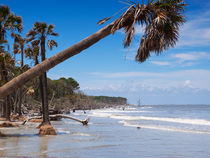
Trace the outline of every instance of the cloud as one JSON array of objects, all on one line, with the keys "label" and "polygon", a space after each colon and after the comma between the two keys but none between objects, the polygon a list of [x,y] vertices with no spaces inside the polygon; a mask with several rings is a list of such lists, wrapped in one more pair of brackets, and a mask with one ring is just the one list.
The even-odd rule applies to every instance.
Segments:
[{"label": "cloud", "polygon": [[187,53],[179,53],[172,55],[172,57],[177,58],[183,61],[190,61],[204,59],[210,59],[210,54],[209,54],[205,52],[191,52]]},{"label": "cloud", "polygon": [[147,77],[166,78],[175,77],[180,78],[178,77],[183,77],[185,78],[186,76],[198,78],[205,77],[206,75],[210,77],[210,70],[200,69],[195,69],[191,70],[184,70],[168,72],[163,73],[151,72],[142,72],[144,71],[136,72],[119,72],[111,73],[95,72],[89,74],[91,75],[103,78],[121,78],[138,77]]},{"label": "cloud", "polygon": [[177,45],[178,46],[182,46],[180,47],[187,46],[195,47],[202,46],[208,46],[210,43],[210,26],[207,24],[210,23],[210,16],[209,11],[200,11],[202,12],[202,16],[199,12],[198,14],[194,13],[193,15],[187,15],[192,19],[190,19],[181,27],[180,32],[180,39]]},{"label": "cloud", "polygon": [[142,72],[122,72],[110,73],[94,72],[89,74],[92,75],[104,78],[120,78],[135,77],[146,77],[144,76],[150,77],[159,76],[159,77],[163,75],[159,73]]},{"label": "cloud", "polygon": [[193,69],[189,70],[185,70],[165,72],[144,72],[140,71],[136,72],[114,72],[108,73],[96,72],[91,74],[96,80],[92,81],[81,86],[82,90],[90,95],[100,95],[119,96],[128,97],[129,101],[135,103],[140,97],[144,99],[144,103],[150,104],[167,103],[209,103],[210,101],[209,94],[210,96],[210,80],[209,82],[210,74],[210,70],[200,69]]},{"label": "cloud", "polygon": [[144,81],[134,80],[133,80],[121,82],[112,81],[112,83],[108,84],[100,83],[100,88],[96,89],[91,88],[91,86],[84,89],[83,88],[84,92],[90,95],[101,95],[116,96],[120,96],[128,98],[128,102],[131,103],[136,103],[139,98],[140,98],[143,104],[187,104],[194,103],[192,104],[204,103],[206,104],[210,102],[209,96],[210,94],[210,89],[200,88],[193,85],[195,81],[188,80],[184,80],[178,81],[172,80],[151,79],[150,81],[142,80]]},{"label": "cloud", "polygon": [[156,61],[151,61],[150,63],[160,66],[167,66],[172,64],[168,62]]}]

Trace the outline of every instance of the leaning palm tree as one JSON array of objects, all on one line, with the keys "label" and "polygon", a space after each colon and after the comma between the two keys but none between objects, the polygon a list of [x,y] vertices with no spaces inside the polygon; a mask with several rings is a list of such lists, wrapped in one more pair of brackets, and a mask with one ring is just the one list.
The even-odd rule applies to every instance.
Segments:
[{"label": "leaning palm tree", "polygon": [[[128,8],[119,18],[97,32],[78,43],[55,55],[49,58],[43,62],[37,65],[33,68],[24,73],[0,88],[0,98],[1,98],[11,93],[16,88],[35,77],[40,75],[58,64],[88,48],[102,39],[109,35],[114,33],[120,29],[124,29],[126,34],[124,45],[126,47],[130,45],[132,41],[133,37],[135,33],[135,25],[138,24],[146,27],[140,43],[137,53],[136,57],[136,61],[140,62],[144,62],[153,52],[159,54],[163,51],[175,46],[178,39],[179,26],[185,22],[183,14],[186,4],[181,0],[149,0],[148,3],[144,4],[129,2],[131,3]],[[103,23],[111,18],[111,17],[99,21],[99,24],[103,24]]]},{"label": "leaning palm tree", "polygon": [[[58,47],[57,46],[57,42],[53,41],[55,40],[49,39],[49,38],[53,36],[58,36],[58,34],[54,32],[54,25],[50,24],[51,25],[47,25],[44,21],[43,23],[39,22],[37,22],[33,25],[35,26],[27,33],[28,41],[32,43],[32,45],[40,45],[41,51],[41,57],[42,61],[45,61],[46,57],[45,58],[46,48],[45,50],[46,41],[48,38],[47,44],[51,51],[54,46]],[[42,105],[43,119],[43,123],[41,124],[50,124],[48,112],[48,104],[47,85],[47,76],[46,72],[44,72],[40,81],[41,82],[43,87],[39,87],[42,88],[43,88],[43,92],[41,92]]]},{"label": "leaning palm tree", "polygon": [[[2,74],[5,82],[9,82],[8,81],[6,66],[4,66],[8,63],[7,60],[4,60],[7,55],[6,52],[8,53],[8,51],[6,51],[6,45],[4,44],[8,44],[8,42],[6,38],[7,36],[7,32],[12,32],[16,31],[20,32],[21,31],[23,26],[22,25],[22,21],[21,17],[15,15],[10,11],[9,7],[1,5],[0,6],[0,48],[1,52],[0,52],[2,59],[0,64],[0,68],[3,73]],[[5,115],[6,119],[10,120],[10,100],[8,95],[5,95],[6,99],[7,106],[5,111],[7,111]]]}]

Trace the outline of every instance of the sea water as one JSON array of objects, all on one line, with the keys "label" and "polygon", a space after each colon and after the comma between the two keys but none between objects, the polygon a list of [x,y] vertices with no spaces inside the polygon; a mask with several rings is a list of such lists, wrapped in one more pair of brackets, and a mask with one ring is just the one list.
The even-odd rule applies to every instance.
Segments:
[{"label": "sea water", "polygon": [[90,116],[90,121],[88,126],[84,126],[79,123],[67,119],[57,122],[51,122],[56,129],[58,134],[57,136],[38,136],[37,133],[36,124],[30,123],[26,126],[22,126],[18,128],[8,128],[6,129],[0,128],[0,131],[7,134],[8,136],[4,138],[0,138],[0,155],[5,157],[9,156],[18,157],[16,156],[35,157],[60,157],[83,158],[119,158],[135,158],[139,157],[146,158],[210,158],[210,105],[148,105],[146,106],[132,106],[86,111],[85,115],[83,111],[76,111],[76,113],[72,113],[69,115],[82,119]]}]

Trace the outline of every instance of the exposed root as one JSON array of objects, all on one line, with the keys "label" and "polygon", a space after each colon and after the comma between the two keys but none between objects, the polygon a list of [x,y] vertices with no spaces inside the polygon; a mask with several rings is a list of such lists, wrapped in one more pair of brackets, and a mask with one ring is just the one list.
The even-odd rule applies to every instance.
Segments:
[{"label": "exposed root", "polygon": [[42,124],[39,129],[39,135],[56,135],[56,132],[53,126],[49,124]]},{"label": "exposed root", "polygon": [[0,123],[0,127],[18,127],[18,125],[14,123],[7,121],[6,122]]}]

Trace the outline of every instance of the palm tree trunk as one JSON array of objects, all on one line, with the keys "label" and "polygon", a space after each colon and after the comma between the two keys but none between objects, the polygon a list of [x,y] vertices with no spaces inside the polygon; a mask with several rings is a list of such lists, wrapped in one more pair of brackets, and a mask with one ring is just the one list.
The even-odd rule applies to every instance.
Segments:
[{"label": "palm tree trunk", "polygon": [[[43,124],[50,124],[49,115],[48,100],[48,96],[47,92],[48,94],[47,87],[47,73],[45,72],[40,76],[42,77],[43,93],[43,98],[44,104],[42,104],[43,120]],[[45,61],[46,57],[45,56],[45,38],[43,35],[41,38],[41,56],[42,62]]]},{"label": "palm tree trunk", "polygon": [[10,121],[11,108],[10,110],[11,107],[10,104],[11,106],[10,101],[10,97],[9,94],[6,98],[6,106],[7,104],[6,113],[6,120]]},{"label": "palm tree trunk", "polygon": [[[22,93],[22,85],[19,89],[19,100],[18,113],[20,117],[22,114],[21,108],[22,102],[22,96],[23,98]],[[23,46],[21,46],[21,68],[20,73],[22,73],[22,69],[24,65],[24,60],[23,57],[24,59],[23,54],[24,56],[23,51]]]},{"label": "palm tree trunk", "polygon": [[88,48],[102,39],[111,34],[111,30],[113,26],[114,22],[113,22],[92,35],[88,37],[80,42],[53,56],[47,59],[46,60],[27,71],[20,75],[1,87],[0,88],[0,98],[3,98],[14,91],[17,88],[21,86],[30,80],[37,76],[39,76],[44,72],[52,68],[58,64],[75,55]]},{"label": "palm tree trunk", "polygon": [[[40,93],[40,97],[42,104],[42,114],[43,112],[44,99],[43,88],[43,81],[42,76],[43,75],[39,76],[39,83]],[[38,58],[39,57],[35,56],[35,67],[38,63],[39,64]],[[41,111],[40,112],[41,114]]]},{"label": "palm tree trunk", "polygon": [[[6,97],[4,103],[5,101],[4,108],[4,112],[3,116],[8,120],[10,121],[10,98],[8,94],[7,96],[4,97]],[[6,83],[8,82],[7,71],[5,67],[5,63],[4,62],[6,61],[2,61],[1,66],[2,70],[0,71],[3,73],[1,73],[3,81]]]}]

